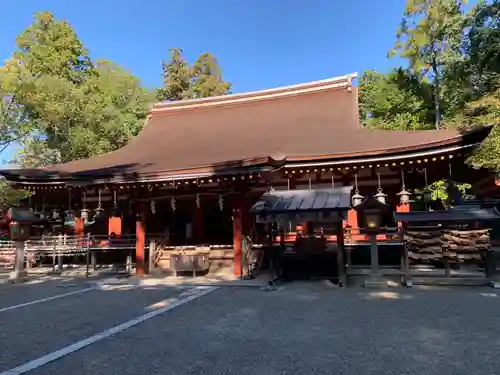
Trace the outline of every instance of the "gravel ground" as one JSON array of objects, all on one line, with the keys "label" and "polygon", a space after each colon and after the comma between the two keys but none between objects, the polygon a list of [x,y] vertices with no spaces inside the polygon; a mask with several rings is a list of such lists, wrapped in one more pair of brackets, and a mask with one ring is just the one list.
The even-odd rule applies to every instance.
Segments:
[{"label": "gravel ground", "polygon": [[6,283],[4,284],[0,284],[0,309],[10,306],[29,302],[34,300],[46,298],[59,294],[68,293],[80,289],[84,289],[90,286],[87,282],[87,279],[66,278],[54,277],[40,277],[26,282],[15,284]]},{"label": "gravel ground", "polygon": [[[258,375],[279,374],[308,375],[315,374],[448,375],[487,375],[500,373],[500,298],[493,289],[446,289],[426,290],[408,289],[368,290],[355,288],[331,289],[312,284],[292,284],[274,293],[248,288],[222,288],[67,356],[30,372],[34,375],[46,375],[58,373],[69,375],[91,374],[95,375],[162,374],[174,375],[179,374],[254,374]],[[114,320],[124,319],[122,309],[132,309],[117,296],[99,311],[106,312],[108,323],[113,310],[110,305],[116,305]],[[79,317],[96,330],[105,326],[96,316],[89,318],[87,309]],[[54,309],[68,315],[83,306],[71,308],[69,303],[65,309]],[[15,329],[29,335],[29,330],[18,324]],[[32,346],[27,343],[16,347],[18,351]]]},{"label": "gravel ground", "polygon": [[[151,311],[150,306],[158,302],[181,293],[179,288],[160,288],[122,289],[121,287],[117,290],[94,290],[70,296],[12,310],[0,312],[0,372],[37,358],[51,352]],[[10,293],[3,292],[11,302],[15,298],[11,295],[26,291],[32,297],[39,289],[33,285],[30,289],[27,285],[23,288],[13,285]],[[50,290],[55,295],[74,291],[76,288],[58,288],[54,285],[48,287],[43,296],[39,296],[35,298],[47,298]],[[81,283],[76,289],[90,286]]]}]

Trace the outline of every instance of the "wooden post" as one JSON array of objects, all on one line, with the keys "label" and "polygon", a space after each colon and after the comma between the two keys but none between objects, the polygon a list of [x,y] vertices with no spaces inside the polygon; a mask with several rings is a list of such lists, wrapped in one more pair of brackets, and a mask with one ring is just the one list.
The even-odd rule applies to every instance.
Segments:
[{"label": "wooden post", "polygon": [[341,221],[338,226],[337,241],[337,269],[339,285],[345,285],[346,283],[345,265],[344,236],[344,229]]},{"label": "wooden post", "polygon": [[349,228],[350,230],[350,237],[351,243],[360,238],[359,237],[358,214],[356,210],[352,209],[349,209],[347,213],[347,220],[343,220],[343,228]]},{"label": "wooden post", "polygon": [[80,217],[75,217],[75,234],[79,237],[84,237],[85,230],[84,227],[84,220]]},{"label": "wooden post", "polygon": [[234,260],[234,276],[241,276],[242,259],[243,251],[243,228],[242,217],[241,206],[237,206],[237,207],[233,209],[233,238]]},{"label": "wooden post", "polygon": [[378,253],[377,236],[375,233],[371,233],[373,234],[370,234],[370,246],[371,264],[371,268],[372,274],[376,275],[377,274],[379,273],[379,266]]},{"label": "wooden post", "polygon": [[149,240],[149,255],[148,253],[149,261],[149,265],[148,270],[149,274],[153,273],[155,267],[156,249],[156,242],[155,240],[151,240],[150,242]]},{"label": "wooden post", "polygon": [[145,269],[145,240],[146,234],[145,221],[144,208],[141,206],[137,215],[136,220],[136,275],[144,275],[146,270]]},{"label": "wooden post", "polygon": [[[396,212],[401,213],[406,213],[410,212],[410,204],[408,203],[404,203],[406,204],[400,204],[396,206]],[[403,226],[404,225],[400,222],[397,223],[399,230],[401,230]]]},{"label": "wooden post", "polygon": [[108,218],[108,233],[109,235],[114,234],[117,236],[121,236],[122,232],[122,218],[120,217],[113,217],[113,216]]}]

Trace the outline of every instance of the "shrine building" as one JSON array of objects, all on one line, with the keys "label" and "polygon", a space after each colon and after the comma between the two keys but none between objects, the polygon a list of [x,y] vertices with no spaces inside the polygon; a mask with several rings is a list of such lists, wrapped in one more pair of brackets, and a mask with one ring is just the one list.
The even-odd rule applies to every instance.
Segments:
[{"label": "shrine building", "polygon": [[[138,275],[147,272],[147,237],[162,237],[164,246],[174,249],[188,246],[224,249],[226,265],[229,261],[238,276],[242,271],[242,248],[246,235],[256,245],[271,237],[271,242],[294,242],[299,232],[307,229],[334,244],[362,243],[368,239],[359,229],[358,211],[352,209],[365,197],[372,196],[399,212],[428,208],[429,202],[423,200],[423,188],[436,180],[447,179],[464,182],[485,178],[484,171],[476,171],[466,166],[463,159],[487,136],[487,128],[464,133],[451,130],[394,131],[363,128],[360,123],[358,104],[358,89],[353,83],[356,73],[324,80],[267,90],[199,99],[160,103],[153,106],[142,130],[121,149],[96,157],[35,169],[8,169],[0,172],[13,185],[35,192],[30,201],[31,208],[49,218],[64,215],[75,222],[71,229],[78,234],[108,234],[117,237],[131,235],[136,237],[136,262]],[[342,211],[335,225],[307,226],[312,219],[306,216],[280,223],[273,234],[267,228],[266,219],[252,213],[251,209],[266,193],[275,192],[279,199],[287,199],[278,215],[291,207],[293,199],[303,199],[294,206],[305,206],[305,199],[292,195],[307,190],[327,192],[317,211],[328,207]],[[392,241],[391,234],[379,234],[376,239],[382,243]],[[398,228],[391,215],[383,220],[385,226]],[[312,202],[308,214],[316,210]],[[320,198],[313,197],[317,205]],[[324,222],[324,216],[316,221]]]}]

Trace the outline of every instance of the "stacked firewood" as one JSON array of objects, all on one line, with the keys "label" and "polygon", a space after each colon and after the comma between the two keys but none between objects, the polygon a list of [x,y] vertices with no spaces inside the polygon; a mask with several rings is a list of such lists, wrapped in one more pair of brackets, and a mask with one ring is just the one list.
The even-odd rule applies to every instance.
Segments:
[{"label": "stacked firewood", "polygon": [[444,230],[443,232],[442,241],[443,253],[450,261],[463,262],[479,260],[484,259],[484,253],[492,248],[488,229],[483,230]]},{"label": "stacked firewood", "polygon": [[408,256],[410,259],[427,262],[441,260],[443,256],[442,249],[442,231],[408,231],[405,236],[408,252]]}]

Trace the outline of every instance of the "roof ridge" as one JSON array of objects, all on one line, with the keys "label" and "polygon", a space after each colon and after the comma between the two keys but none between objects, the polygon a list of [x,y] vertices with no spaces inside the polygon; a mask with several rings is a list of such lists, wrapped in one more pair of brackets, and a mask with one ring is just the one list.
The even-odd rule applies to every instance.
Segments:
[{"label": "roof ridge", "polygon": [[286,97],[318,92],[334,89],[346,88],[349,92],[352,87],[352,80],[357,77],[357,73],[352,73],[346,75],[304,83],[248,92],[203,98],[159,103],[155,104],[151,110],[151,114],[176,111],[180,111],[189,109],[222,106],[266,100],[283,97]]}]

